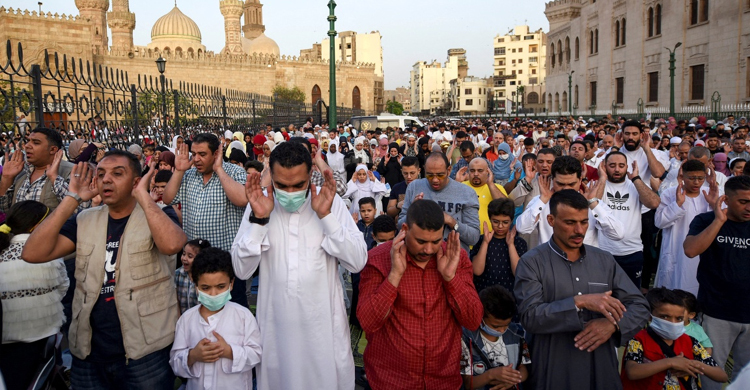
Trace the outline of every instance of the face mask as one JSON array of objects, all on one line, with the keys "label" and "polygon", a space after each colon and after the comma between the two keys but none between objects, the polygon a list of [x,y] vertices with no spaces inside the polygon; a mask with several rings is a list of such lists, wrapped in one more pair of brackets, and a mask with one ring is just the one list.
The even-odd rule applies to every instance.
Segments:
[{"label": "face mask", "polygon": [[503,160],[507,160],[510,157],[509,154],[505,154],[503,155],[499,155],[498,157]]},{"label": "face mask", "polygon": [[655,317],[652,314],[652,320],[650,326],[656,334],[664,339],[671,340],[675,340],[679,338],[685,331],[685,327],[683,322],[674,323],[666,320]]},{"label": "face mask", "polygon": [[484,323],[484,321],[482,321],[480,328],[483,331],[490,336],[495,337],[502,337],[502,335],[506,332],[500,332],[496,330],[491,328]]},{"label": "face mask", "polygon": [[205,307],[210,311],[216,311],[221,310],[230,299],[231,297],[230,292],[231,288],[217,295],[213,296],[205,293],[197,289],[198,295],[198,301]]},{"label": "face mask", "polygon": [[278,189],[274,189],[275,196],[281,206],[288,212],[292,213],[297,211],[306,200],[309,189],[304,191],[288,192]]}]

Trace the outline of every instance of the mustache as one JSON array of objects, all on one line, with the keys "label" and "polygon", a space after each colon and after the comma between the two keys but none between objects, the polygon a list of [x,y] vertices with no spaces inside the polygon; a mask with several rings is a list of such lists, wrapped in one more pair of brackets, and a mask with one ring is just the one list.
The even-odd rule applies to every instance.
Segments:
[{"label": "mustache", "polygon": [[585,235],[576,234],[569,237],[572,239],[581,238],[585,238]]}]

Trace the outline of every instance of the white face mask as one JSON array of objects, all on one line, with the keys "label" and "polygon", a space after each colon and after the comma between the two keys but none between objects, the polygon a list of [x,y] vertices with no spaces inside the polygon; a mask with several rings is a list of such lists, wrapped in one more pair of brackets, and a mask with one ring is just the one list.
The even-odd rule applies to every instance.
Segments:
[{"label": "white face mask", "polygon": [[509,154],[505,154],[503,155],[499,155],[498,157],[503,160],[507,160],[510,156]]}]

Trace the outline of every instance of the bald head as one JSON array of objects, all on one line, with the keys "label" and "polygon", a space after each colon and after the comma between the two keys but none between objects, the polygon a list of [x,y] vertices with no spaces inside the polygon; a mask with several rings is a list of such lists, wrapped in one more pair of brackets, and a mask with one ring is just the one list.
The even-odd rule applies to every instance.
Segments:
[{"label": "bald head", "polygon": [[605,135],[602,139],[602,146],[604,149],[608,149],[611,148],[614,144],[614,137],[610,135]]},{"label": "bald head", "polygon": [[486,159],[482,158],[474,158],[469,164],[468,170],[469,176],[469,180],[472,186],[476,187],[480,187],[488,184],[490,175],[490,169],[489,164]]}]

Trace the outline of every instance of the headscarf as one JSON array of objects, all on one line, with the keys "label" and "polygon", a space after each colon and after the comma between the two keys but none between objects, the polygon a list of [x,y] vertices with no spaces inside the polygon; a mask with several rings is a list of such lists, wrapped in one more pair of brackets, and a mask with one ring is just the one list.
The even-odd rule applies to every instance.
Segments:
[{"label": "headscarf", "polygon": [[145,166],[145,157],[143,156],[143,152],[141,147],[137,144],[133,144],[128,147],[127,151],[135,155],[136,155],[140,156],[139,161],[142,168]]},{"label": "headscarf", "polygon": [[370,160],[365,148],[363,146],[362,150],[357,150],[355,146],[360,145],[360,144],[364,146],[366,138],[362,136],[355,138],[355,144],[354,153],[355,159],[360,159],[360,162],[366,164],[370,162]]},{"label": "headscarf", "polygon": [[505,151],[509,156],[509,158],[504,160],[499,157],[493,164],[492,169],[495,179],[504,180],[508,179],[510,176],[511,168],[511,164],[513,161],[513,157],[511,154],[510,147],[507,143],[503,142],[498,147],[498,151]]},{"label": "headscarf", "polygon": [[80,152],[79,156],[75,159],[74,163],[85,162],[89,162],[89,159],[90,161],[92,155],[94,155],[97,151],[98,147],[95,143],[91,142],[83,151]]},{"label": "headscarf", "polygon": [[231,151],[232,149],[236,149],[242,151],[244,154],[245,150],[245,146],[239,141],[235,140],[230,143],[230,148],[229,146],[230,151],[230,155],[231,155]]},{"label": "headscarf", "polygon": [[224,133],[224,137],[225,139],[229,139],[231,140],[233,136],[233,134],[231,130],[226,130]]},{"label": "headscarf", "polygon": [[274,135],[273,142],[277,145],[285,141],[284,135],[281,133],[275,133]]},{"label": "headscarf", "polygon": [[244,152],[243,150],[232,148],[230,148],[231,151],[229,159],[231,161],[235,161],[240,163],[244,165],[247,161],[247,157]]},{"label": "headscarf", "polygon": [[72,141],[71,141],[68,148],[68,153],[70,160],[74,160],[80,155],[83,150],[83,144],[87,142],[86,141],[82,139],[76,139]]},{"label": "headscarf", "polygon": [[[266,143],[268,140],[264,135],[258,134],[253,137],[253,144],[258,144],[262,145]],[[253,146],[253,153],[257,156],[263,154],[263,152],[262,148],[257,148]]]},{"label": "headscarf", "polygon": [[239,142],[239,145],[241,145],[241,149],[244,154],[245,150],[245,146],[246,147],[244,139],[244,135],[243,133],[238,131],[239,132],[234,132],[232,135],[232,141],[230,144],[230,146],[226,152],[227,157],[229,157],[231,150],[234,147],[232,146],[235,142]]},{"label": "headscarf", "polygon": [[727,176],[731,176],[731,172],[728,168],[727,163],[727,155],[724,153],[715,153],[713,160],[715,170],[724,174]]},{"label": "headscarf", "polygon": [[389,144],[388,140],[386,135],[386,137],[381,137],[378,142],[379,146],[382,146],[377,148],[377,157],[384,158],[389,152],[390,147],[388,147],[384,152],[381,147],[384,146],[388,146]]},{"label": "headscarf", "polygon": [[[369,178],[363,183],[359,181],[356,177],[354,177],[354,181],[359,191],[371,191],[372,185],[371,180],[370,182]],[[360,170],[364,170],[366,173],[369,172],[368,167],[364,164],[358,164],[356,167],[355,172],[355,176]]]},{"label": "headscarf", "polygon": [[182,136],[180,135],[175,135],[172,140],[170,151],[171,151],[174,153],[176,153],[177,149],[176,141],[178,138],[182,138]]},{"label": "headscarf", "polygon": [[171,167],[175,167],[175,154],[169,151],[165,151],[160,153],[159,159],[158,163],[163,161],[170,165]]},{"label": "headscarf", "polygon": [[268,146],[271,152],[272,151],[275,149],[276,145],[274,142],[269,140],[264,143],[264,146]]}]

